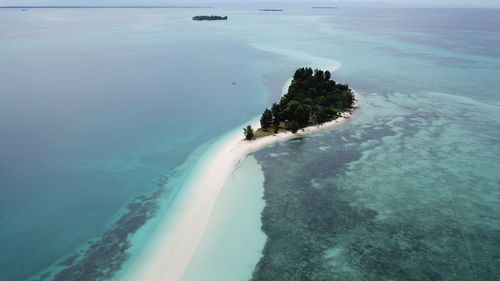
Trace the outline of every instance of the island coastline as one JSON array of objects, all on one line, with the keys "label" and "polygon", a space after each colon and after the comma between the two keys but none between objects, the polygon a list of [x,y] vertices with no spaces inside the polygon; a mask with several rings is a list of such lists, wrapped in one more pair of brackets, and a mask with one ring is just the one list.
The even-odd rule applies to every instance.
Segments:
[{"label": "island coastline", "polygon": [[[218,197],[227,179],[239,166],[248,155],[269,145],[315,133],[342,125],[349,121],[352,114],[358,105],[354,104],[352,112],[345,112],[337,119],[318,125],[303,128],[296,133],[288,132],[283,132],[249,141],[245,140],[240,130],[231,134],[232,136],[219,143],[209,162],[204,164],[201,172],[192,182],[188,183],[188,194],[175,204],[184,210],[178,213],[168,227],[169,230],[162,239],[162,243],[153,243],[159,245],[149,255],[148,261],[138,273],[131,279],[126,280],[180,280],[184,272],[196,250],[206,228]],[[253,124],[256,128],[260,127],[257,119]]]},{"label": "island coastline", "polygon": [[[252,140],[246,140],[240,128],[235,129],[215,142],[213,149],[204,155],[193,172],[193,176],[182,187],[182,194],[172,205],[174,215],[168,215],[168,219],[159,226],[157,232],[151,242],[149,247],[142,256],[140,264],[137,268],[128,272],[124,280],[137,280],[150,281],[157,280],[168,281],[181,280],[185,270],[196,252],[206,230],[217,200],[227,180],[239,167],[248,155],[269,145],[315,133],[342,125],[348,121],[358,106],[357,98],[350,111],[342,112],[338,118],[324,123],[303,128],[294,133],[289,131],[282,132]],[[250,123],[252,127],[256,129],[260,128],[259,118],[255,117]],[[292,78],[289,78],[283,87],[283,95],[292,82]],[[331,64],[326,68],[333,71],[339,68],[339,64]],[[353,89],[352,93],[356,98],[357,94]]]},{"label": "island coastline", "polygon": [[226,16],[220,16],[212,15],[208,16],[204,15],[199,15],[201,16],[195,16],[191,19],[194,21],[213,21],[228,20],[228,17]]}]

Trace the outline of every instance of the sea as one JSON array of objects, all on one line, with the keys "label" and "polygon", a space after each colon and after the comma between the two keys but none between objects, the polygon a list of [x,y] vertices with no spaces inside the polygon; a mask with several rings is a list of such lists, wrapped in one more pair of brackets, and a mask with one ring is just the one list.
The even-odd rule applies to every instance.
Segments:
[{"label": "sea", "polygon": [[[260,11],[256,9],[187,8],[0,8],[0,280],[122,280],[143,262],[142,253],[159,225],[169,218],[170,206],[182,192],[183,184],[196,175],[196,166],[214,150],[218,142],[248,124],[281,95],[282,88],[298,67],[324,65],[332,60],[342,66],[331,76],[354,89],[360,105],[344,126],[266,147],[248,157],[226,182],[204,236],[182,280],[496,280],[500,274],[500,107],[500,9],[394,8],[340,7],[336,9],[289,8],[282,11]],[[205,14],[228,15],[228,21],[194,22],[190,17]]]}]

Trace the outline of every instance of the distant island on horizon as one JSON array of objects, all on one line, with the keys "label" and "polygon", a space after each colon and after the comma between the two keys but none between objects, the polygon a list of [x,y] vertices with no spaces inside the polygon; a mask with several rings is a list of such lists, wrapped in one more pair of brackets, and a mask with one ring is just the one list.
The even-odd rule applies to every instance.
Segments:
[{"label": "distant island on horizon", "polygon": [[288,131],[295,133],[299,130],[309,126],[320,125],[327,122],[335,120],[340,117],[342,113],[351,111],[356,101],[352,89],[346,84],[337,83],[331,79],[331,74],[329,70],[325,71],[309,68],[299,68],[295,72],[287,93],[282,97],[278,103],[274,103],[270,109],[266,108],[261,117],[260,122],[261,128],[254,132],[250,125],[244,128],[245,139],[249,140]]},{"label": "distant island on horizon", "polygon": [[101,5],[103,6],[95,5],[87,5],[89,6],[81,5],[16,5],[14,6],[0,6],[0,9],[26,9],[31,8],[29,9],[48,8],[73,8],[77,9],[81,8],[96,9],[122,8],[150,8],[173,9],[192,9],[201,8],[205,9],[210,8],[210,9],[214,7],[210,6],[169,6],[139,5],[135,6],[129,5],[118,5],[114,6],[110,5]]},{"label": "distant island on horizon", "polygon": [[317,6],[313,7],[310,8],[314,9],[338,9],[338,7],[334,6]]},{"label": "distant island on horizon", "polygon": [[274,11],[283,11],[283,9],[259,9],[259,11],[269,12]]},{"label": "distant island on horizon", "polygon": [[209,21],[222,20],[226,20],[229,18],[226,16],[218,16],[212,15],[210,16],[202,15],[200,16],[194,16],[192,19],[192,20],[197,21]]}]

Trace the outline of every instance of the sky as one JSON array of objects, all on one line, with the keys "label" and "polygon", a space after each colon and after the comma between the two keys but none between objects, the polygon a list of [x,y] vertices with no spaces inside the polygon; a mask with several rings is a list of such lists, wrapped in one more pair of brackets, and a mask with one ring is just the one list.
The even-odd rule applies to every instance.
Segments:
[{"label": "sky", "polygon": [[429,6],[458,7],[500,7],[500,0],[0,0],[0,6],[37,5],[143,5],[188,6],[192,5],[223,6],[227,5],[232,6],[272,5],[299,6],[311,6],[315,5],[336,6],[385,6],[389,5],[406,6]]}]

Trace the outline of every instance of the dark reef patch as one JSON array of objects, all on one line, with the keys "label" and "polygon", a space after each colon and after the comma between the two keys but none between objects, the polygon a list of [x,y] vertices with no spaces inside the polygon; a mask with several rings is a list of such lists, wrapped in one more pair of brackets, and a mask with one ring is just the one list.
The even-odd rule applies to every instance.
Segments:
[{"label": "dark reef patch", "polygon": [[57,264],[60,266],[71,266],[79,256],[78,254],[74,254],[76,255],[72,255],[68,257],[59,263]]},{"label": "dark reef patch", "polygon": [[[89,241],[88,248],[68,257],[57,265],[64,267],[60,271],[54,274],[51,280],[56,281],[87,281],[106,280],[112,277],[122,266],[129,256],[127,251],[130,246],[128,239],[130,235],[135,233],[149,219],[155,215],[159,207],[157,200],[166,191],[164,187],[168,180],[167,176],[162,176],[155,179],[156,186],[162,186],[149,196],[137,196],[132,202],[128,204],[126,213],[119,218],[106,232],[96,239]],[[38,280],[44,280],[50,277],[52,273],[46,273],[40,276]]]},{"label": "dark reef patch", "polygon": [[[348,280],[497,280],[500,275],[500,232],[497,221],[498,211],[488,198],[498,198],[498,191],[493,182],[482,181],[482,186],[476,185],[482,175],[471,173],[466,163],[478,165],[476,152],[456,149],[469,146],[469,138],[461,136],[448,137],[444,132],[458,122],[454,117],[444,117],[436,113],[449,109],[438,103],[424,108],[408,106],[407,111],[396,116],[372,115],[368,121],[352,123],[323,134],[277,144],[253,153],[263,168],[266,206],[262,214],[262,228],[267,236],[262,258],[255,267],[252,279],[257,281]],[[448,167],[450,156],[449,151],[462,154],[463,165]],[[488,153],[481,158],[492,160]],[[399,167],[394,167],[395,159],[399,161]],[[384,164],[385,159],[392,161]]]},{"label": "dark reef patch", "polygon": [[47,272],[41,275],[40,276],[37,280],[38,281],[43,281],[47,279],[49,276],[50,278],[51,272]]},{"label": "dark reef patch", "polygon": [[[357,209],[349,205],[349,192],[325,179],[337,173],[342,173],[345,164],[357,160],[361,155],[355,150],[340,150],[339,145],[343,142],[342,137],[350,139],[349,132],[339,133],[336,137],[328,142],[332,152],[327,153],[317,148],[325,144],[318,137],[304,138],[299,141],[295,140],[258,151],[255,155],[263,167],[265,175],[265,194],[266,206],[262,214],[263,230],[268,236],[262,258],[257,265],[253,275],[253,280],[330,280],[324,270],[321,253],[332,245],[332,234],[346,231],[355,227],[360,223],[367,223],[376,216],[376,212],[368,209]],[[272,154],[281,156],[273,158]],[[317,149],[308,150],[311,146]]]}]

